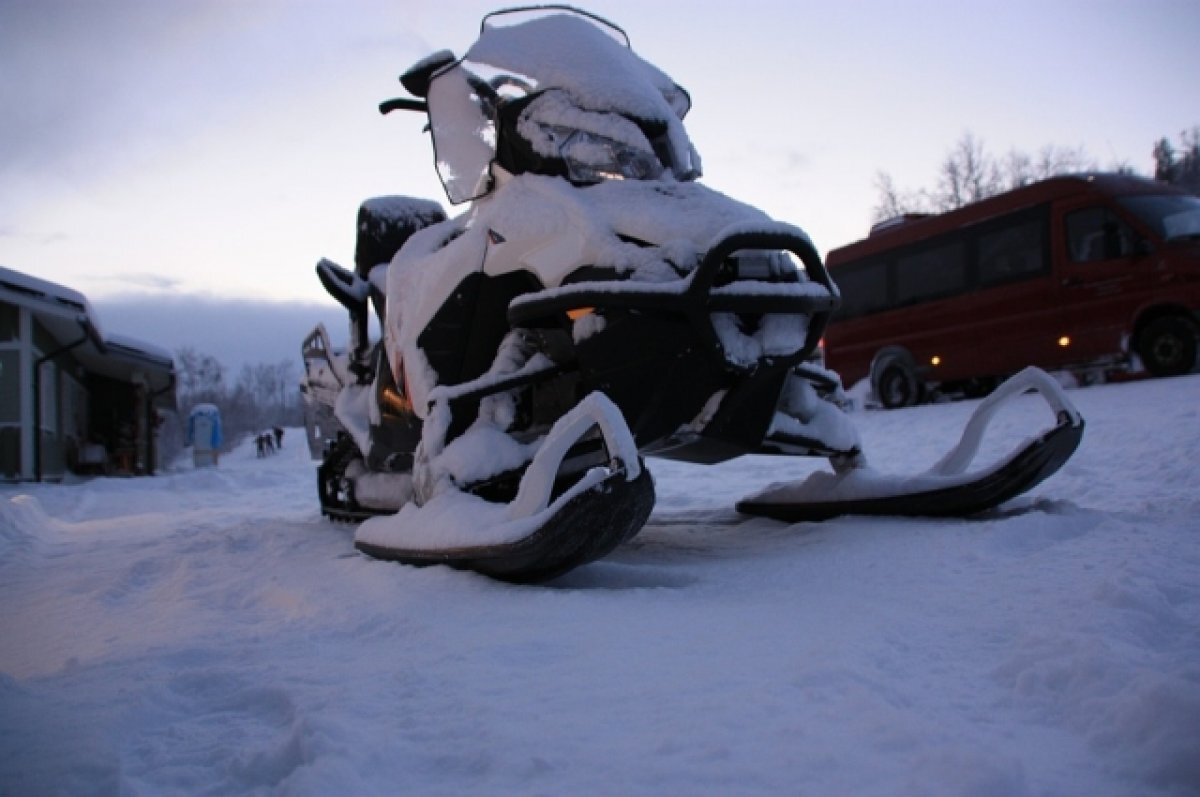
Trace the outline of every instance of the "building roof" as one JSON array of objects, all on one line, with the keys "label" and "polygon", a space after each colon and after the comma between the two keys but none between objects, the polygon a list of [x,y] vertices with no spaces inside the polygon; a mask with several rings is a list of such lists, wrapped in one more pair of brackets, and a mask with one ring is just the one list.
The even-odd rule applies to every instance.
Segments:
[{"label": "building roof", "polygon": [[172,354],[157,346],[125,336],[103,333],[96,312],[82,294],[72,289],[0,266],[0,301],[27,308],[54,339],[64,347],[70,347],[70,353],[88,372],[132,384],[143,380],[152,395],[156,406],[173,409],[175,405],[174,388],[175,372]]}]

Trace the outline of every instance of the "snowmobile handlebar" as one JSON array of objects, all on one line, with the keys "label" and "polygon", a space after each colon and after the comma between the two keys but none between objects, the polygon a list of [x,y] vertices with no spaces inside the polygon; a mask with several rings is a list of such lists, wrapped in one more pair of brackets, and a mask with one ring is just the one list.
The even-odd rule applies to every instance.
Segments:
[{"label": "snowmobile handlebar", "polygon": [[[805,234],[784,227],[772,230],[750,230],[727,234],[707,252],[695,272],[687,292],[693,323],[703,333],[714,350],[724,353],[724,348],[708,316],[715,312],[752,313],[794,313],[809,316],[804,346],[790,356],[775,359],[794,365],[804,360],[816,349],[832,314],[840,303],[840,295],[814,246]],[[716,280],[736,253],[747,250],[791,252],[799,259],[810,282],[824,289],[823,294],[777,295],[760,295],[756,290],[743,294],[736,292],[717,292]]]},{"label": "snowmobile handlebar", "polygon": [[[518,296],[509,306],[508,321],[516,325],[585,307],[685,316],[706,348],[726,360],[724,348],[713,322],[713,313],[756,314],[792,314],[807,317],[805,343],[793,353],[768,357],[774,365],[795,365],[807,358],[817,346],[830,317],[840,302],[839,294],[813,245],[804,234],[788,229],[737,231],[723,237],[707,251],[683,288],[623,280],[576,283],[556,289]],[[723,272],[728,272],[740,251],[791,251],[803,265],[809,281],[765,283],[743,277],[739,285],[736,272],[730,284],[717,284]],[[753,370],[758,366],[739,366],[727,361],[727,366],[736,370]]]},{"label": "snowmobile handlebar", "polygon": [[725,235],[720,241],[709,248],[696,272],[689,290],[704,292],[711,290],[715,279],[728,257],[741,250],[779,250],[793,252],[802,263],[808,276],[812,281],[831,289],[831,283],[828,273],[815,248],[806,236],[790,229],[748,230]]},{"label": "snowmobile handlebar", "polygon": [[406,98],[394,98],[379,103],[379,112],[384,115],[397,110],[406,110],[428,113],[428,104],[423,100],[418,100]]}]

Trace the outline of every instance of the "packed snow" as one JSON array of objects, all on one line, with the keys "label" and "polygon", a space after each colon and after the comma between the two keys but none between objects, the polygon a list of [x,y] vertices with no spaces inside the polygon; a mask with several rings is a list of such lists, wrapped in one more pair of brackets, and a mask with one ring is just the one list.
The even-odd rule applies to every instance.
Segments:
[{"label": "packed snow", "polygon": [[[732,502],[772,481],[805,476],[820,461],[747,456],[712,468],[651,460],[660,501],[646,529],[612,555],[543,586],[514,586],[442,567],[420,569],[369,559],[353,550],[353,528],[322,520],[301,432],[288,430],[280,454],[260,459],[244,445],[207,470],[183,462],[157,477],[0,486],[0,795],[378,794],[1081,795],[1183,795],[1200,793],[1200,375],[1071,390],[1088,426],[1080,450],[1058,475],[998,510],[974,520],[850,518],[797,526],[735,515]],[[976,401],[853,413],[875,468],[901,472],[929,468],[953,443]],[[1048,411],[1038,396],[1022,396],[1000,412],[987,436],[1003,449],[1046,424]]]}]

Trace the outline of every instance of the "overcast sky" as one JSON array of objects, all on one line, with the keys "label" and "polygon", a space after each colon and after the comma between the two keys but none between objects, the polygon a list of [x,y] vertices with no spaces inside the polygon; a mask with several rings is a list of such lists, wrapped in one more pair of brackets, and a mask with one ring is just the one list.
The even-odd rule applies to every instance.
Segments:
[{"label": "overcast sky", "polygon": [[[443,47],[461,54],[475,37],[481,15],[506,3],[460,0],[0,0],[0,264],[72,287],[91,297],[202,295],[227,298],[326,301],[312,268],[320,257],[352,262],[355,210],[366,196],[405,193],[445,201],[418,114],[378,116],[377,102],[401,94],[396,76],[419,58]],[[865,235],[876,196],[873,178],[883,169],[902,187],[930,186],[939,161],[967,130],[999,156],[1013,148],[1034,153],[1046,144],[1083,148],[1103,166],[1123,163],[1148,174],[1154,140],[1200,125],[1200,4],[1194,0],[1009,0],[1002,2],[739,0],[597,0],[579,4],[624,26],[636,50],[688,89],[694,102],[688,129],[703,157],[706,184],[807,229],[822,252]]]}]

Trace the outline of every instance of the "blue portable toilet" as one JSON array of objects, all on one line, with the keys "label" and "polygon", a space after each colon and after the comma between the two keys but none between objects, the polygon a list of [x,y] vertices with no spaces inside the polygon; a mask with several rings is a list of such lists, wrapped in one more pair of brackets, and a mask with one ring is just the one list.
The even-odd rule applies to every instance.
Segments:
[{"label": "blue portable toilet", "polygon": [[217,465],[222,438],[220,411],[214,404],[202,403],[194,406],[189,414],[186,444],[193,448],[193,459],[195,467],[213,467]]}]

